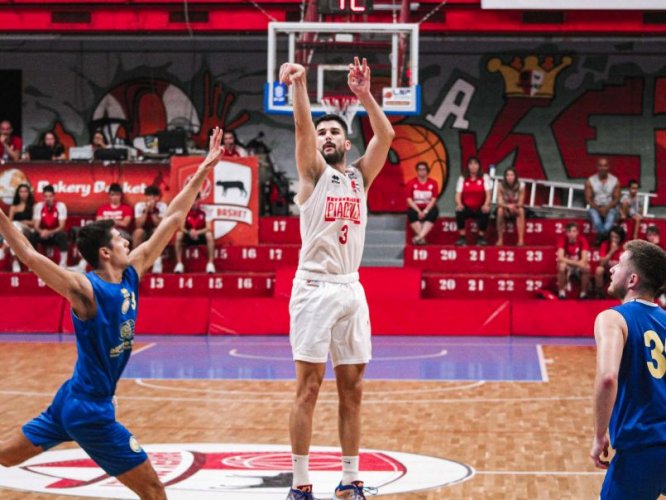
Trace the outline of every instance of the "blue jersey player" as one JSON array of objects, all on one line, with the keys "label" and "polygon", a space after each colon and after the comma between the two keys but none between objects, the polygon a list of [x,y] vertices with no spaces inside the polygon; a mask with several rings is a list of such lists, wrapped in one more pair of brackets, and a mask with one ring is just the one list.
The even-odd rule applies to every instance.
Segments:
[{"label": "blue jersey player", "polygon": [[221,130],[217,127],[210,138],[209,153],[179,194],[173,199],[161,223],[149,239],[130,252],[128,243],[113,226],[113,221],[98,221],[82,228],[77,239],[79,251],[94,270],[85,275],[65,270],[35,251],[20,231],[16,230],[5,214],[0,210],[0,233],[19,259],[31,269],[50,287],[70,302],[76,336],[78,356],[73,376],[61,386],[47,410],[25,425],[6,441],[0,444],[0,465],[7,467],[16,465],[62,442],[75,441],[108,474],[115,477],[143,499],[166,499],[165,491],[146,454],[132,434],[116,420],[113,399],[117,382],[129,358],[134,340],[134,328],[137,314],[139,280],[161,254],[177,229],[181,227],[204,181],[220,156]]},{"label": "blue jersey player", "polygon": [[[598,314],[595,325],[595,336],[597,344],[597,369],[594,387],[594,407],[595,431],[590,457],[597,467],[607,470],[601,493],[601,500],[629,499],[636,500],[655,499],[666,492],[666,312],[653,302],[666,283],[666,253],[654,244],[634,239],[627,244],[618,264],[611,269],[610,293],[622,300],[622,304]],[[609,444],[616,450],[612,461],[608,461]]]}]

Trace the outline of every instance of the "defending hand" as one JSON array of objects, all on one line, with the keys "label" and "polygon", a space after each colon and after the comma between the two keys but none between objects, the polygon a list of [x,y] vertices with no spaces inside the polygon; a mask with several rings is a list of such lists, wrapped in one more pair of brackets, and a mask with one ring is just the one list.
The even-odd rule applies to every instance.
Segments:
[{"label": "defending hand", "polygon": [[216,164],[220,156],[222,151],[221,147],[221,143],[223,135],[223,130],[218,127],[214,127],[213,131],[209,140],[209,151],[207,156],[202,164],[202,168],[210,168]]}]

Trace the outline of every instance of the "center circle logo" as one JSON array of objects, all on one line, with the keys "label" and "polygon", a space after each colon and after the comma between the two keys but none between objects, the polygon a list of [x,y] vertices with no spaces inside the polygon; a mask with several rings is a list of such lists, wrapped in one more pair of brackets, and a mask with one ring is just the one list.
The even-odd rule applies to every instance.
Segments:
[{"label": "center circle logo", "polygon": [[[282,445],[222,444],[152,444],[143,447],[164,484],[170,500],[205,499],[217,500],[284,499],[292,481],[290,448]],[[95,498],[130,499],[136,496],[114,478],[106,475],[80,448],[46,452],[13,468],[0,468],[0,487],[35,492]],[[367,449],[360,452],[361,476],[366,485],[378,488],[378,494],[397,494],[448,486],[471,478],[475,472],[470,466],[446,459],[407,453]],[[315,496],[332,494],[341,477],[340,448],[326,447],[313,447],[310,456],[311,478],[315,486]]]}]

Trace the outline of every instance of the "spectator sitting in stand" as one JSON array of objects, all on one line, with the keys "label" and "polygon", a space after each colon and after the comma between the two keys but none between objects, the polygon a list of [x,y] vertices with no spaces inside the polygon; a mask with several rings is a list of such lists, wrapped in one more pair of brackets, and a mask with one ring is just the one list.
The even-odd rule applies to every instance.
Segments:
[{"label": "spectator sitting in stand", "polygon": [[212,227],[212,221],[208,220],[206,212],[201,206],[200,193],[186,218],[184,225],[176,234],[175,248],[177,263],[174,269],[174,273],[182,274],[185,270],[183,262],[183,249],[184,245],[191,246],[205,245],[207,249],[207,255],[208,261],[206,267],[206,272],[212,274],[216,272],[214,262],[214,254],[215,246]]},{"label": "spectator sitting in stand", "polygon": [[646,231],[646,240],[654,244],[664,248],[660,241],[660,231],[658,227],[654,225],[650,225]]},{"label": "spectator sitting in stand", "polygon": [[94,154],[95,151],[99,149],[105,149],[109,147],[108,142],[104,134],[101,130],[96,130],[93,134],[90,145]]},{"label": "spectator sitting in stand", "polygon": [[[145,200],[137,203],[134,208],[135,227],[132,240],[132,246],[135,248],[148,239],[153,233],[162,220],[167,209],[166,203],[160,201],[161,193],[158,187],[152,185],[146,187],[144,191]],[[160,255],[155,261],[152,267],[152,273],[162,273],[162,260]]]},{"label": "spectator sitting in stand", "polygon": [[65,232],[65,227],[67,216],[67,209],[64,203],[55,200],[55,192],[53,186],[47,184],[42,191],[44,201],[35,204],[33,214],[34,230],[30,236],[30,243],[37,249],[40,244],[45,247],[52,246],[57,246],[60,251],[60,256],[59,265],[62,267],[67,267],[67,259],[68,245],[67,236]]},{"label": "spectator sitting in stand", "polygon": [[642,208],[640,200],[637,195],[639,187],[639,182],[633,179],[629,181],[629,192],[623,194],[620,203],[620,219],[624,221],[632,219],[634,226],[632,239],[637,239],[641,221],[642,219]]},{"label": "spectator sitting in stand", "polygon": [[519,180],[515,167],[510,167],[505,170],[503,179],[499,184],[497,203],[497,233],[498,235],[497,246],[502,246],[504,243],[505,221],[508,219],[515,219],[516,227],[518,237],[517,242],[517,246],[524,246],[525,222],[525,211],[524,207],[525,189],[524,183]]},{"label": "spectator sitting in stand", "polygon": [[0,162],[15,162],[21,159],[22,148],[23,144],[21,138],[13,134],[13,128],[11,122],[5,120],[0,122]]},{"label": "spectator sitting in stand", "polygon": [[618,207],[621,192],[618,178],[609,173],[609,166],[607,158],[600,158],[597,163],[598,173],[589,177],[585,184],[585,197],[586,201],[589,205],[589,212],[592,223],[597,235],[596,243],[599,244],[606,238],[611,228],[613,227],[618,216]]},{"label": "spectator sitting in stand", "polygon": [[[29,241],[32,241],[32,236],[34,232],[34,197],[29,184],[20,184],[16,189],[12,203],[9,209],[8,217]],[[21,268],[18,260],[11,251],[12,259],[12,272],[20,272]]]},{"label": "spectator sitting in stand", "polygon": [[103,205],[98,208],[96,215],[96,220],[109,219],[113,220],[115,227],[119,232],[121,236],[131,242],[132,240],[129,234],[129,230],[132,220],[132,209],[129,205],[122,203],[122,197],[123,193],[120,184],[114,183],[109,186],[108,192],[109,198],[109,203]]},{"label": "spectator sitting in stand", "polygon": [[600,260],[598,265],[595,270],[595,290],[598,298],[602,298],[606,296],[605,280],[610,276],[610,269],[619,262],[620,255],[623,251],[623,245],[626,238],[626,234],[623,228],[619,226],[614,226],[610,231],[608,239],[603,241],[600,247],[599,252]]},{"label": "spectator sitting in stand", "polygon": [[566,286],[571,276],[575,275],[579,275],[581,284],[580,296],[581,300],[586,298],[590,277],[590,269],[589,260],[590,256],[589,245],[586,239],[579,234],[578,225],[574,222],[569,222],[566,226],[565,236],[558,241],[557,251],[558,298],[562,299],[566,298]]},{"label": "spectator sitting in stand", "polygon": [[419,162],[416,166],[417,177],[408,182],[406,186],[408,211],[407,213],[410,226],[414,233],[412,243],[418,245],[426,244],[425,238],[432,229],[435,222],[438,216],[438,209],[436,204],[439,193],[439,188],[437,182],[428,176],[430,170],[427,164],[423,162]]},{"label": "spectator sitting in stand", "polygon": [[65,149],[58,139],[54,133],[49,131],[44,134],[41,141],[40,140],[40,145],[50,147],[52,151],[52,160],[65,160],[66,158]]},{"label": "spectator sitting in stand", "polygon": [[221,157],[247,157],[248,155],[247,151],[242,147],[238,143],[237,137],[235,131],[224,131],[223,137],[223,141],[222,152]]},{"label": "spectator sitting in stand", "polygon": [[478,220],[478,235],[477,244],[483,246],[488,244],[484,236],[488,225],[491,199],[492,181],[488,175],[483,173],[479,158],[472,157],[467,160],[467,166],[463,175],[459,177],[456,187],[455,201],[456,205],[456,220],[459,237],[455,244],[461,246],[466,245],[466,231],[465,226],[466,220],[471,218]]}]

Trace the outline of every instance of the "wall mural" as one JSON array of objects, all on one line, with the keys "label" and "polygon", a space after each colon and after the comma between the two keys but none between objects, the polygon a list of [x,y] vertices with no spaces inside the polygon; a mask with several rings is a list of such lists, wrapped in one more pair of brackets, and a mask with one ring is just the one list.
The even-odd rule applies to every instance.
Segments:
[{"label": "wall mural", "polygon": [[[605,155],[624,185],[631,178],[639,179],[641,190],[657,193],[654,206],[666,206],[666,67],[657,45],[605,41],[565,42],[557,45],[516,40],[443,42],[425,39],[421,44],[422,115],[392,119],[397,135],[385,167],[368,199],[374,211],[404,211],[404,183],[413,177],[417,161],[425,161],[432,166],[431,175],[444,187],[440,205],[445,210],[452,211],[455,180],[468,156],[478,156],[485,167],[496,165],[498,173],[513,164],[522,177],[581,183],[596,170],[596,159]],[[264,114],[262,90],[265,77],[265,40],[255,40],[193,50],[159,49],[154,42],[141,47],[88,50],[52,54],[58,47],[9,53],[4,46],[0,69],[22,69],[24,82],[23,133],[26,143],[36,143],[43,133],[53,129],[66,146],[87,144],[90,129],[102,128],[108,136],[132,141],[144,139],[168,127],[181,127],[190,132],[194,145],[205,148],[207,131],[216,124],[235,131],[243,143],[263,132],[275,164],[291,177],[297,176],[293,160],[293,124],[291,118]],[[363,150],[371,134],[367,119],[356,119],[353,155]]]}]

